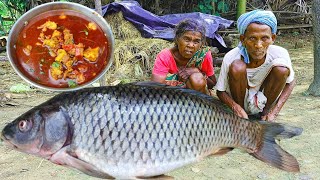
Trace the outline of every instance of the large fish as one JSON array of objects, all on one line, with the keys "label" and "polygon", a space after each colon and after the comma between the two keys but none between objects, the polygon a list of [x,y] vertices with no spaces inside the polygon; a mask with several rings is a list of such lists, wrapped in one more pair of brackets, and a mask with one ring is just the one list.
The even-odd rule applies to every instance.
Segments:
[{"label": "large fish", "polygon": [[207,156],[215,154],[223,154],[235,148],[243,149],[251,155],[273,166],[286,171],[299,172],[299,165],[296,159],[284,150],[276,143],[275,139],[288,138],[301,134],[302,129],[281,124],[246,120],[226,111],[219,101],[213,98],[191,90],[175,88],[152,83],[140,82],[142,83],[129,84],[107,87],[88,88],[72,92],[62,93],[32,109],[5,126],[2,132],[2,138],[6,145],[23,152],[39,156],[58,164],[75,168],[89,175],[104,178],[116,178],[125,179],[151,177],[163,174],[188,164],[198,161]]}]

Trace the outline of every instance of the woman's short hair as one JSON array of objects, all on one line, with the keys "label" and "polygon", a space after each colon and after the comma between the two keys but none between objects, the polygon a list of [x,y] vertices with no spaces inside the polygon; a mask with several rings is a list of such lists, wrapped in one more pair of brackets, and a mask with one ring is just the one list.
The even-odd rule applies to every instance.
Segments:
[{"label": "woman's short hair", "polygon": [[200,32],[202,35],[202,41],[205,41],[206,35],[205,37],[206,31],[206,27],[205,29],[204,23],[196,19],[185,19],[181,21],[180,21],[178,25],[175,28],[175,35],[174,40],[176,40],[180,37],[187,31],[191,31]]}]

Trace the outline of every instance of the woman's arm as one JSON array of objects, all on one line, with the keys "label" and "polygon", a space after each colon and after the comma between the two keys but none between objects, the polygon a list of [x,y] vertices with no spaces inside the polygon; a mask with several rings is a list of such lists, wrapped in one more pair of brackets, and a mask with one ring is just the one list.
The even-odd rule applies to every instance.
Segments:
[{"label": "woman's arm", "polygon": [[153,74],[152,73],[151,80],[152,81],[162,83],[164,84],[165,82],[166,76],[159,75]]}]

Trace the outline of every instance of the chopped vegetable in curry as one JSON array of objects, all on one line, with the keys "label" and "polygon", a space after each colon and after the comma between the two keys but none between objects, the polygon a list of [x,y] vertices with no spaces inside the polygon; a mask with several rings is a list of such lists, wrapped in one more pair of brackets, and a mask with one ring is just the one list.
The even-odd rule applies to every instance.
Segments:
[{"label": "chopped vegetable in curry", "polygon": [[[63,79],[72,79],[68,81],[69,87],[73,87],[86,81],[84,74],[87,70],[87,67],[74,68],[74,64],[76,64],[79,59],[84,59],[91,63],[96,62],[98,58],[100,49],[99,47],[87,47],[82,43],[75,44],[73,35],[70,30],[64,27],[60,28],[58,24],[54,22],[49,20],[37,28],[42,30],[38,37],[39,42],[34,45],[38,46],[42,46],[47,48],[49,55],[54,58],[54,62],[51,65],[49,70],[51,77],[56,80]],[[97,28],[96,23],[91,22],[86,25],[86,32],[91,31],[95,31]],[[32,45],[27,45],[23,50],[24,54],[28,56],[30,55],[32,49]],[[52,35],[45,35],[45,33],[48,29],[53,30]],[[65,15],[61,14],[60,18],[65,19]],[[43,63],[42,61],[38,63]]]},{"label": "chopped vegetable in curry", "polygon": [[57,88],[62,88],[75,87],[79,88],[83,85],[90,83],[105,72],[111,56],[111,46],[107,35],[101,27],[87,15],[77,11],[65,9],[57,9],[44,12],[31,19],[25,24],[20,33],[17,34],[17,40],[15,43],[16,62],[23,75],[32,81],[44,87]]},{"label": "chopped vegetable in curry", "polygon": [[93,48],[93,49],[90,47],[86,49],[83,54],[85,58],[93,62],[96,60],[99,54],[99,47]]},{"label": "chopped vegetable in curry", "polygon": [[94,24],[96,23],[90,22],[87,27],[89,30],[96,30],[97,28],[98,27]]}]

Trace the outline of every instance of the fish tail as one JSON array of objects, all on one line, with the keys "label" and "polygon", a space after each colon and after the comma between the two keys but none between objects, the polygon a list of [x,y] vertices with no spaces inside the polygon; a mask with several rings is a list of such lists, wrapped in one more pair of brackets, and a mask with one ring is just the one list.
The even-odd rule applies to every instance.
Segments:
[{"label": "fish tail", "polygon": [[259,123],[262,124],[263,130],[262,140],[260,144],[259,150],[253,153],[250,153],[251,155],[260,160],[280,169],[291,172],[300,172],[299,164],[294,156],[293,156],[281,148],[276,142],[276,140],[285,139],[293,137],[302,134],[302,128],[294,127],[277,123],[272,123],[263,121]]}]

